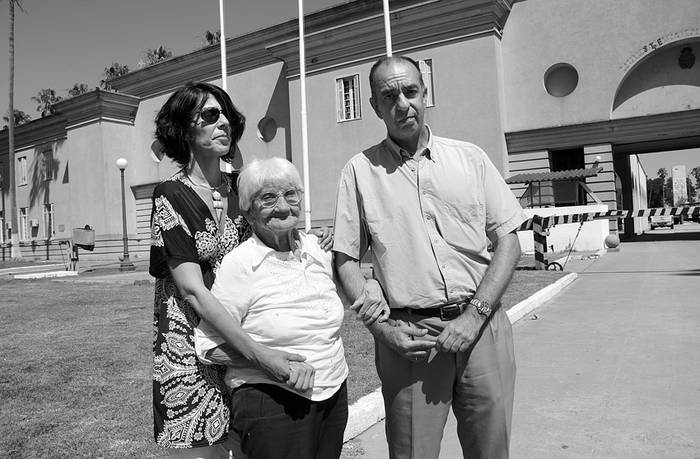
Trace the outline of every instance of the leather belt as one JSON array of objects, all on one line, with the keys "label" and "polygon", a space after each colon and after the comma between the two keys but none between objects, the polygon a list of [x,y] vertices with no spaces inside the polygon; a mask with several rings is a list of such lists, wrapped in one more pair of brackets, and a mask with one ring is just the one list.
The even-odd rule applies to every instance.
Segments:
[{"label": "leather belt", "polygon": [[440,306],[425,308],[398,308],[394,310],[427,317],[438,317],[443,321],[449,321],[454,319],[461,315],[466,309],[469,303],[469,299],[447,303]]}]

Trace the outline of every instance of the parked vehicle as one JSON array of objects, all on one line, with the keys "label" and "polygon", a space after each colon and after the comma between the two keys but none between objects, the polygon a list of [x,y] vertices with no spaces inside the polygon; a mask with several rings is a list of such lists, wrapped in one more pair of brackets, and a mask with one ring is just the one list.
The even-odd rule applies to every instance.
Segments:
[{"label": "parked vehicle", "polygon": [[674,229],[674,218],[670,215],[657,215],[649,217],[650,229],[652,230],[658,227],[670,227],[670,229]]}]

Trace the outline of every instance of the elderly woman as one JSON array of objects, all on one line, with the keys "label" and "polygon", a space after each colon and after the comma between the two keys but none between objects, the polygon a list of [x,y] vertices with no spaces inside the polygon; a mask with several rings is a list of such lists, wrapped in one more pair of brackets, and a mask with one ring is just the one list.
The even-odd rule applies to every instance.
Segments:
[{"label": "elderly woman", "polygon": [[177,90],[165,103],[156,117],[156,137],[162,145],[164,153],[181,167],[177,173],[157,186],[153,192],[152,241],[149,272],[156,278],[154,313],[154,364],[153,387],[154,431],[157,444],[170,448],[171,457],[228,457],[236,442],[225,444],[229,430],[230,406],[228,391],[224,383],[225,367],[200,364],[196,357],[194,346],[194,330],[202,318],[209,322],[230,348],[255,361],[259,367],[285,378],[288,374],[288,360],[301,357],[258,346],[230,317],[209,290],[223,257],[250,234],[250,228],[241,215],[231,177],[220,171],[220,159],[230,160],[244,129],[246,119],[235,107],[226,93],[218,87],[204,83],[195,83]]},{"label": "elderly woman", "polygon": [[[301,356],[306,360],[288,362],[288,378],[274,378],[247,359],[233,356],[227,361],[226,383],[232,390],[232,428],[240,435],[243,452],[251,459],[308,458],[326,459],[339,457],[347,418],[347,391],[345,382],[348,372],[339,332],[344,312],[333,278],[331,254],[321,250],[316,239],[298,230],[302,188],[298,172],[290,162],[280,158],[271,158],[255,162],[243,168],[238,179],[240,206],[253,231],[253,236],[224,257],[212,291],[232,318],[259,346]],[[221,361],[223,356],[212,350],[223,340],[205,322],[198,329],[196,344],[198,356],[206,362]]]}]

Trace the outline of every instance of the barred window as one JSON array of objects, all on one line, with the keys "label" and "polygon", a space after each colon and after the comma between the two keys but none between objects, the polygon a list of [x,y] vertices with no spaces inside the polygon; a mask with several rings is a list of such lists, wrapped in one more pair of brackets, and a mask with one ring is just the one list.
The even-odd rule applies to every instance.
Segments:
[{"label": "barred window", "polygon": [[18,164],[17,171],[18,175],[17,184],[20,185],[27,185],[27,156],[17,157]]},{"label": "barred window", "polygon": [[18,234],[21,241],[26,241],[30,239],[29,233],[28,216],[28,207],[23,207],[19,209],[19,230]]},{"label": "barred window", "polygon": [[53,169],[52,171],[53,163],[53,155],[52,150],[46,150],[41,153],[41,178],[45,181],[52,180],[53,176]]},{"label": "barred window", "polygon": [[44,204],[43,213],[44,226],[45,236],[47,239],[55,237],[54,207],[54,203],[47,203],[49,204]]},{"label": "barred window", "polygon": [[360,98],[359,75],[355,75],[336,79],[336,89],[337,119],[338,122],[353,120],[361,118],[361,112],[360,107],[361,105]]},{"label": "barred window", "polygon": [[418,62],[424,84],[427,90],[426,97],[426,106],[431,107],[435,105],[434,93],[433,72],[433,63],[432,59],[426,59],[424,60],[419,60]]}]

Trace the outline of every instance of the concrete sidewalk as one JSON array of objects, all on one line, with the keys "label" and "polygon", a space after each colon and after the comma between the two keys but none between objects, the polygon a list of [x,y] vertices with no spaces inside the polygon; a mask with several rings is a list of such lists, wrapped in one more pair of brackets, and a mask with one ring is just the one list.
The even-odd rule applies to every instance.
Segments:
[{"label": "concrete sidewalk", "polygon": [[[578,271],[578,279],[559,295],[513,325],[518,366],[511,449],[512,458],[700,458],[700,452],[700,347],[700,304],[697,293],[700,277],[700,243],[686,240],[682,241],[624,243],[620,251],[597,258],[569,260],[566,271]],[[347,444],[343,457],[386,458],[388,454],[382,421]],[[456,435],[454,417],[450,415],[442,444],[441,459],[463,457]]]}]

